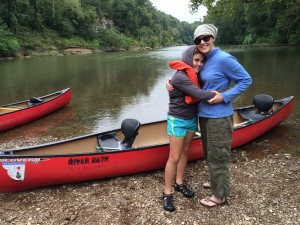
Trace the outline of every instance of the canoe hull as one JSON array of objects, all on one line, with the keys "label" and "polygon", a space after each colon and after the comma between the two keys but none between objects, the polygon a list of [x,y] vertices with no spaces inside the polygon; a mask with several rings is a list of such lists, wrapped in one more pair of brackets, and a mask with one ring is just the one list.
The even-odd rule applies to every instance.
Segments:
[{"label": "canoe hull", "polygon": [[[85,153],[74,155],[27,156],[13,155],[0,155],[0,192],[15,192],[40,187],[59,184],[79,182],[99,179],[133,174],[165,168],[169,153],[169,143],[163,144],[125,151],[105,153]],[[291,97],[286,105],[275,113],[265,119],[252,124],[248,126],[238,128],[234,130],[233,137],[232,148],[246,144],[269,130],[286,119],[291,114],[294,101]],[[190,151],[189,157],[189,161],[191,161],[203,158],[203,152],[201,138],[198,137],[193,140]],[[79,138],[83,139],[96,135],[94,134]]]},{"label": "canoe hull", "polygon": [[287,104],[276,112],[277,113],[272,114],[268,117],[249,126],[242,127],[234,130],[233,135],[232,148],[235,148],[245,144],[255,139],[268,131],[275,126],[283,122],[291,115],[294,103],[294,98],[289,97],[284,99],[278,100],[282,102],[287,102]]},{"label": "canoe hull", "polygon": [[[72,94],[72,93],[70,88],[60,91],[61,93],[54,98],[50,100],[35,106],[30,107],[15,111],[5,114],[0,115],[0,132],[2,132],[19,126],[24,125],[38,119],[55,111],[69,104],[70,103]],[[39,97],[42,98],[47,98],[47,96],[42,96],[44,97]],[[50,95],[53,95],[58,93],[54,93]],[[4,106],[1,107],[7,107],[8,105]],[[22,103],[21,101],[19,104]],[[26,102],[23,103],[26,104]]]},{"label": "canoe hull", "polygon": [[[114,154],[105,154],[101,153],[77,156],[46,157],[28,158],[14,158],[0,159],[1,166],[0,167],[0,178],[1,176],[0,192],[13,192],[30,189],[38,187],[58,184],[79,182],[119,176],[139,173],[159,169],[164,167],[168,157],[169,149],[168,145],[156,147],[151,149],[126,151],[121,154],[116,153]],[[191,159],[195,160],[199,156],[191,152]],[[199,141],[193,149],[199,153]],[[19,178],[16,174],[17,167],[19,167]],[[9,170],[11,170],[11,175],[9,175]]]}]

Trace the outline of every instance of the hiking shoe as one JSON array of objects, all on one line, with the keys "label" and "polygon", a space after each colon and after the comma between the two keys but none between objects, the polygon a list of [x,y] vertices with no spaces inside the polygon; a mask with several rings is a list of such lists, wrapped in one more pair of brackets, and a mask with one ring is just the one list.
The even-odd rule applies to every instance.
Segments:
[{"label": "hiking shoe", "polygon": [[176,182],[175,180],[174,188],[177,192],[181,192],[184,196],[188,198],[192,198],[195,194],[195,192],[188,186],[186,182],[184,182],[181,184],[180,185],[176,183]]},{"label": "hiking shoe", "polygon": [[164,209],[171,212],[175,211],[175,207],[173,199],[173,194],[164,194],[163,192],[163,203]]}]

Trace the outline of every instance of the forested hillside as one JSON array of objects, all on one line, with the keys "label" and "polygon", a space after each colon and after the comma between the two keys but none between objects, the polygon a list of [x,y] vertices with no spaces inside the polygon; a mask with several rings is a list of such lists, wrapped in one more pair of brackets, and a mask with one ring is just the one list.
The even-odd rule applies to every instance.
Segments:
[{"label": "forested hillside", "polygon": [[[136,49],[150,47],[152,48],[185,44],[191,44],[194,30],[200,21],[190,24],[186,22],[181,22],[175,18],[156,9],[149,0],[0,0],[0,57],[23,55],[29,55],[33,52],[59,51],[71,47],[81,47],[107,51]],[[196,10],[201,3],[208,8],[208,13],[203,22],[214,23],[219,29],[217,44],[236,44],[240,45],[259,44],[267,45],[278,44],[300,44],[300,0],[191,0],[191,9]]]},{"label": "forested hillside", "polygon": [[195,27],[186,22],[181,22],[177,19],[162,12],[157,10],[149,0],[1,0],[0,7],[0,52],[1,56],[13,56],[19,53],[28,54],[32,51],[48,51],[70,47],[84,47],[93,49],[108,50],[133,49],[137,48],[150,47],[169,46],[181,44],[191,44],[193,31]]}]

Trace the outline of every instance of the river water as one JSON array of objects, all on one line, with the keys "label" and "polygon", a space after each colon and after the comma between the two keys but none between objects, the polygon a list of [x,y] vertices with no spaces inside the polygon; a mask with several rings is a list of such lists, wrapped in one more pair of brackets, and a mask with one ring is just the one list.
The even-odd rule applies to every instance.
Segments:
[{"label": "river water", "polygon": [[[26,59],[0,60],[0,105],[6,104],[44,95],[69,87],[73,90],[73,96],[70,105],[61,110],[27,125],[0,134],[0,143],[17,139],[29,140],[33,138],[43,139],[50,136],[57,139],[61,139],[118,128],[124,118],[135,118],[144,123],[165,119],[168,107],[168,94],[165,88],[165,81],[175,72],[168,68],[168,61],[180,59],[181,53],[185,47],[181,46],[149,51],[135,51],[111,53],[98,53],[86,55],[51,56]],[[225,47],[221,49],[229,52],[237,58],[253,78],[253,84],[249,89],[233,102],[234,107],[252,105],[252,97],[257,94],[265,93],[271,95],[276,99],[286,97],[291,95],[295,96],[295,103],[293,113],[286,122],[276,127],[253,143],[245,147],[257,151],[282,150],[300,155],[300,66],[300,47],[249,48],[245,49]]]}]

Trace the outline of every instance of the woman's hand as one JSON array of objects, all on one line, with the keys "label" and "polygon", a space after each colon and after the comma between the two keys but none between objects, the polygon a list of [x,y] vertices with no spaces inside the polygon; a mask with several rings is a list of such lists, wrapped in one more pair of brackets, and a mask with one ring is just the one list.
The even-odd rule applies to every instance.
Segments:
[{"label": "woman's hand", "polygon": [[210,91],[216,94],[215,97],[211,98],[213,99],[208,100],[208,103],[211,104],[216,104],[222,102],[223,102],[223,98],[221,94],[217,91]]},{"label": "woman's hand", "polygon": [[168,78],[167,82],[166,83],[166,87],[167,91],[172,91],[173,90],[173,86],[170,84],[171,80],[171,78]]}]

